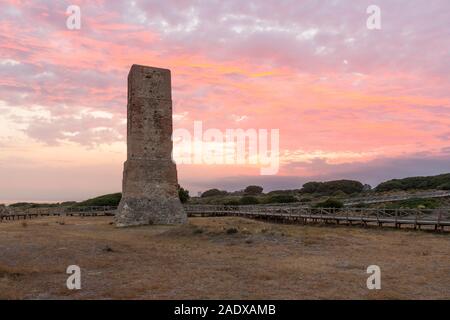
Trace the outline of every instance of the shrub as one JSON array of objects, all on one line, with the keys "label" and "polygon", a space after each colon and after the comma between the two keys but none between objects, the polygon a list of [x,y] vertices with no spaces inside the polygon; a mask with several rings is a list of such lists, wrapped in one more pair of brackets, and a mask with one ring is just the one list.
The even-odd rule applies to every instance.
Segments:
[{"label": "shrub", "polygon": [[413,199],[402,200],[404,201],[393,202],[387,205],[387,208],[392,209],[402,208],[419,209],[434,209],[439,207],[439,200],[431,198],[430,199],[412,198]]},{"label": "shrub", "polygon": [[247,205],[258,204],[259,202],[259,201],[256,197],[250,196],[243,196],[239,201],[241,205]]},{"label": "shrub", "polygon": [[202,234],[204,232],[203,229],[199,228],[195,228],[193,232],[193,234]]},{"label": "shrub", "polygon": [[254,185],[249,185],[251,186],[247,186],[244,190],[244,193],[248,195],[257,195],[262,193],[263,189],[263,187]]},{"label": "shrub", "polygon": [[320,187],[321,183],[322,182],[308,182],[304,184],[301,190],[302,193],[313,193],[317,192],[319,187]]},{"label": "shrub", "polygon": [[331,181],[325,182],[319,187],[318,192],[328,194],[340,191],[345,194],[358,193],[362,191],[364,187],[362,183],[358,181],[350,180],[338,180],[334,181]]},{"label": "shrub", "polygon": [[109,246],[107,245],[101,249],[103,250],[101,251],[106,252],[114,252],[115,250]]},{"label": "shrub", "polygon": [[226,231],[227,234],[234,234],[238,233],[238,229],[237,229],[233,227],[232,228],[228,228]]},{"label": "shrub", "polygon": [[18,203],[10,204],[9,207],[24,208],[36,208],[53,207],[57,207],[61,204],[57,203],[34,203],[20,202]]},{"label": "shrub", "polygon": [[[386,181],[378,185],[375,190],[378,192],[382,192],[396,190],[408,190],[417,189],[421,190],[432,189],[442,189],[442,187],[450,186],[450,173],[433,176],[419,177],[410,177],[402,179],[394,179]],[[448,190],[447,188],[443,190]]]},{"label": "shrub", "polygon": [[30,203],[22,202],[18,202],[20,203],[14,203],[9,205],[9,207],[17,207],[15,208],[22,207],[26,207],[30,206]]},{"label": "shrub", "polygon": [[113,194],[109,194],[90,199],[87,200],[82,202],[77,203],[76,206],[118,206],[120,202],[122,195],[121,193],[115,193]]},{"label": "shrub", "polygon": [[181,202],[182,203],[187,203],[190,197],[189,195],[189,191],[183,188],[179,185],[178,186],[178,195]]},{"label": "shrub", "polygon": [[340,198],[345,197],[348,195],[346,193],[341,190],[338,190],[332,193],[333,198],[334,197],[338,197],[336,198],[342,197]]},{"label": "shrub", "polygon": [[375,189],[375,191],[380,192],[390,191],[395,190],[402,190],[405,188],[400,180],[389,180],[378,185]]},{"label": "shrub", "polygon": [[214,196],[227,195],[227,191],[223,191],[213,188],[215,189],[210,189],[202,193],[201,197],[210,197]]},{"label": "shrub", "polygon": [[237,200],[228,200],[230,201],[226,201],[224,204],[224,205],[235,206],[240,205],[240,202]]},{"label": "shrub", "polygon": [[352,180],[333,180],[335,181],[319,182],[309,182],[304,184],[301,190],[302,193],[318,193],[326,195],[332,195],[335,193],[347,194],[358,193],[362,192],[365,186],[361,182]]},{"label": "shrub", "polygon": [[450,182],[449,182],[447,183],[446,183],[440,186],[439,189],[444,190],[450,190]]},{"label": "shrub", "polygon": [[297,202],[297,198],[291,195],[273,195],[272,197],[271,195],[267,201],[267,203],[288,203]]},{"label": "shrub", "polygon": [[271,196],[274,195],[294,195],[298,193],[300,191],[297,189],[289,190],[289,189],[287,190],[274,190],[267,193],[267,195]]},{"label": "shrub", "polygon": [[343,208],[344,206],[344,204],[340,201],[335,199],[331,199],[331,198],[325,201],[318,203],[314,206],[317,208],[332,208],[336,209]]},{"label": "shrub", "polygon": [[60,205],[64,207],[67,207],[76,205],[78,203],[75,201],[68,201],[64,202],[61,202]]}]

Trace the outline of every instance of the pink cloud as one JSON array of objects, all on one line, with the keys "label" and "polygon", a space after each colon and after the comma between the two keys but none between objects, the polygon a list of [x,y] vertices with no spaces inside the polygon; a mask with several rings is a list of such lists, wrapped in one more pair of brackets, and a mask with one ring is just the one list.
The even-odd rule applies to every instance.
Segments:
[{"label": "pink cloud", "polygon": [[[398,157],[423,151],[438,155],[448,147],[448,129],[450,125],[450,69],[448,31],[450,8],[448,1],[378,1],[382,11],[383,30],[370,31],[365,28],[366,10],[371,1],[352,3],[345,1],[245,1],[167,1],[129,1],[75,1],[82,8],[82,28],[78,32],[65,29],[66,9],[70,1],[3,1],[0,7],[0,98],[7,107],[4,117],[32,140],[48,145],[70,142],[89,148],[104,144],[123,143],[126,108],[126,75],[132,63],[166,67],[172,70],[174,113],[186,115],[175,123],[175,127],[191,128],[194,120],[202,120],[207,128],[281,128],[281,151],[335,154],[375,154],[379,157]],[[37,105],[48,111],[50,118],[25,117],[15,114],[15,108],[30,110]],[[221,168],[210,167],[210,176],[244,174],[250,169],[237,167]],[[101,119],[78,115],[84,109],[111,113],[112,119]],[[197,170],[207,170],[203,167],[181,167],[180,176],[195,177]],[[363,156],[365,161],[372,161],[375,156]],[[309,167],[295,173],[306,175]],[[120,170],[121,163],[114,170]]]}]

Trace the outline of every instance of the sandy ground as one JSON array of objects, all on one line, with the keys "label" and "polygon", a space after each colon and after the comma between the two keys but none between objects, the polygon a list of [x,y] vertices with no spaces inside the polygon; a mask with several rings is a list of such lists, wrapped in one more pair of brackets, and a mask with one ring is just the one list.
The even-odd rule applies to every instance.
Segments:
[{"label": "sandy ground", "polygon": [[[117,229],[111,223],[111,217],[40,218],[35,220],[0,223],[0,299],[244,299],[450,299],[450,235],[416,231],[368,229],[353,227],[329,227],[272,224],[239,218],[191,218],[188,225],[175,227],[157,226]],[[71,291],[66,288],[66,267],[75,264],[82,268],[82,290]],[[381,267],[381,290],[368,290],[366,286],[367,277],[366,268],[374,264]]]}]

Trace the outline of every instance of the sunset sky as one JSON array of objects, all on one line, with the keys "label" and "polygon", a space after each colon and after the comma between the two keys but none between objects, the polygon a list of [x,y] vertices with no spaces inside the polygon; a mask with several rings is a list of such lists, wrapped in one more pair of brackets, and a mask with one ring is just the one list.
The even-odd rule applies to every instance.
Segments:
[{"label": "sunset sky", "polygon": [[[171,69],[174,128],[193,130],[193,121],[202,121],[204,128],[280,129],[280,169],[276,176],[260,176],[258,167],[244,165],[178,165],[179,182],[193,194],[214,187],[230,190],[240,189],[250,184],[260,184],[267,190],[301,187],[305,181],[350,178],[374,185],[386,179],[450,172],[450,1],[446,0],[373,0],[347,1],[343,0],[249,1],[236,0],[178,1],[37,1],[1,0],[0,5],[0,202],[79,200],[121,190],[123,163],[126,158],[126,113],[127,75],[132,63]],[[366,8],[373,3],[381,8],[381,30],[368,30]],[[68,30],[66,8],[77,4],[81,9],[81,30]]]}]

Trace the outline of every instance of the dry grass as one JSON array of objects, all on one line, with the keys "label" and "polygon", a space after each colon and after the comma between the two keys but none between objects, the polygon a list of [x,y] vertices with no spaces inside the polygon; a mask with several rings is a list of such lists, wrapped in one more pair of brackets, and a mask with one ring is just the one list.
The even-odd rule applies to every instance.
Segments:
[{"label": "dry grass", "polygon": [[[111,223],[111,217],[67,218],[63,223],[56,217],[28,221],[25,228],[20,221],[0,224],[0,299],[110,299],[353,299],[450,299],[450,294],[450,237],[446,234],[406,231],[271,224],[238,218],[192,218],[188,225],[175,227],[157,226],[117,229]],[[78,264],[82,270],[82,290],[70,291],[65,287],[67,265]],[[382,272],[382,290],[370,291],[366,288],[366,267],[373,264],[380,265]]]}]

